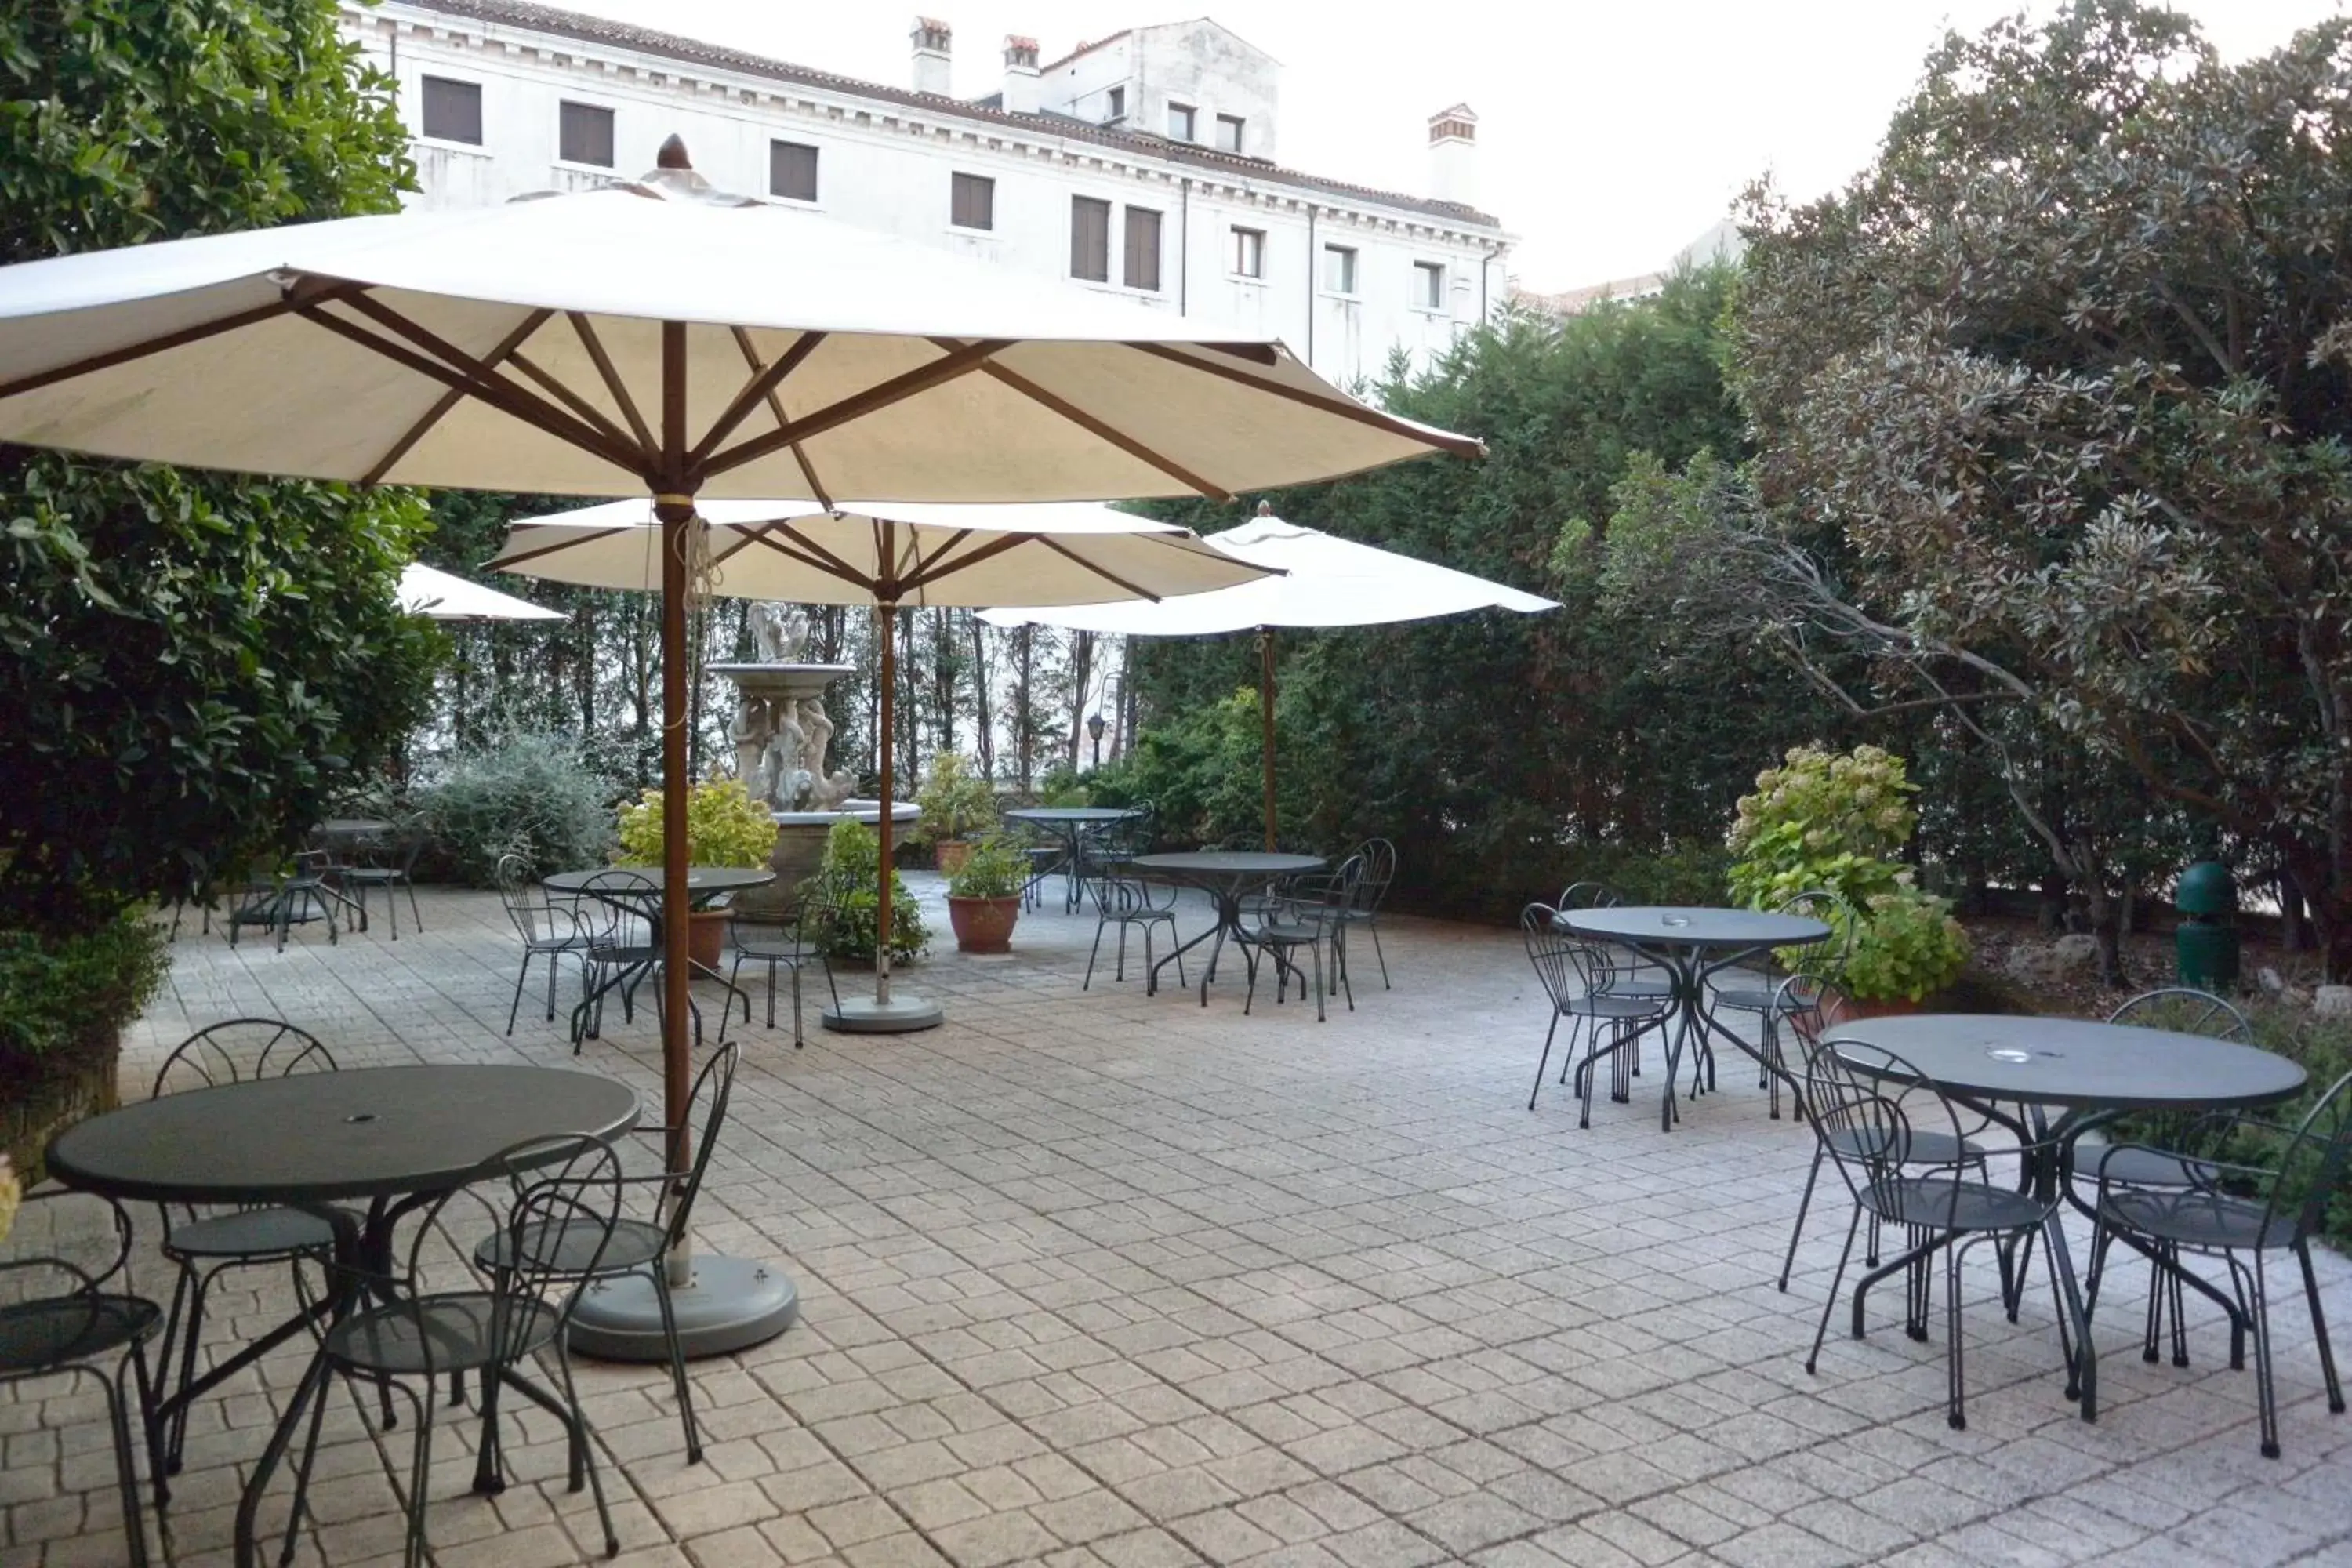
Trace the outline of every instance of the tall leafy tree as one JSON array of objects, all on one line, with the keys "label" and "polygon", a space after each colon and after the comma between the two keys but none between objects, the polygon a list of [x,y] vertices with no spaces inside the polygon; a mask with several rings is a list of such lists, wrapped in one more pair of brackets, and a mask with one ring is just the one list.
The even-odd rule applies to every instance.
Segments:
[{"label": "tall leafy tree", "polygon": [[[2352,956],[2352,23],[2329,21],[2267,57],[2224,66],[2184,16],[2126,0],[2084,0],[2043,25],[2015,21],[1941,46],[1870,169],[1842,193],[1794,210],[1760,197],[1732,360],[1758,450],[1752,475],[1774,526],[1811,559],[1793,577],[1797,621],[1832,625],[2002,745],[1994,709],[2012,712],[2286,868],[2310,902],[2339,970]],[[2034,826],[2102,906],[2129,822],[2109,814],[2104,844]],[[2012,794],[2032,821],[2036,787],[2011,746]]]},{"label": "tall leafy tree", "polygon": [[[286,844],[347,783],[396,748],[427,694],[434,634],[396,612],[394,583],[426,517],[415,496],[110,463],[0,447],[0,518],[9,587],[0,610],[0,929],[68,932],[93,928],[134,900],[170,892]],[[337,31],[331,0],[0,0],[0,259],[9,262],[150,240],[391,209],[412,179],[388,79],[365,68]]]}]

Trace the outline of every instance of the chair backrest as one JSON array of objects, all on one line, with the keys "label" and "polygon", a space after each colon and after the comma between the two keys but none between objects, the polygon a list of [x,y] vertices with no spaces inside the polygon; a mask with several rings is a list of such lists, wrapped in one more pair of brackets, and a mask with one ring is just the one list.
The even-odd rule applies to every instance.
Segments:
[{"label": "chair backrest", "polygon": [[665,1145],[662,1187],[668,1246],[674,1249],[686,1236],[693,1209],[725,1122],[740,1055],[740,1041],[722,1045],[698,1072],[681,1122],[694,1128],[698,1111],[699,1121],[689,1160],[679,1162],[674,1144]]},{"label": "chair backrest", "polygon": [[630,868],[612,868],[597,871],[584,880],[578,917],[581,928],[598,944],[610,945],[621,942],[631,920],[656,920],[663,893],[662,882],[652,873]]},{"label": "chair backrest", "polygon": [[[127,1267],[133,1229],[127,1210],[111,1199],[51,1185],[24,1195],[6,1240],[0,1243],[0,1308],[30,1302],[98,1297]],[[72,1319],[27,1320],[13,1324],[0,1312],[0,1373],[53,1363],[77,1338]],[[128,1290],[128,1280],[114,1289]]]},{"label": "chair backrest", "polygon": [[539,1312],[555,1294],[558,1324],[567,1323],[582,1289],[599,1267],[620,1215],[623,1185],[619,1158],[612,1147],[584,1134],[531,1141],[506,1151],[499,1157],[515,1197],[504,1226],[514,1269],[501,1282],[492,1317],[493,1351],[501,1365],[518,1362],[531,1350]]},{"label": "chair backrest", "polygon": [[1153,903],[1149,885],[1130,873],[1118,869],[1115,862],[1089,859],[1079,878],[1085,897],[1093,900],[1103,917],[1112,919],[1151,911]]},{"label": "chair backrest", "polygon": [[322,1042],[302,1028],[275,1018],[244,1017],[214,1024],[193,1034],[172,1049],[154,1079],[153,1096],[312,1071],[338,1071],[338,1064]]},{"label": "chair backrest", "polygon": [[1553,908],[1560,911],[1616,907],[1622,903],[1622,897],[1617,890],[1597,880],[1580,880],[1572,883],[1563,889]]},{"label": "chair backrest", "polygon": [[1363,842],[1354,853],[1363,863],[1363,873],[1357,890],[1356,908],[1362,911],[1376,912],[1383,903],[1396,875],[1398,857],[1395,846],[1384,837],[1373,837]]},{"label": "chair backrest", "polygon": [[1148,798],[1132,803],[1131,809],[1137,814],[1108,825],[1102,839],[1105,848],[1117,855],[1129,858],[1150,852],[1156,845],[1158,834],[1158,813],[1156,803]]},{"label": "chair backrest", "polygon": [[560,922],[545,889],[532,876],[530,863],[520,854],[508,853],[498,860],[494,879],[505,910],[519,934],[528,944],[562,934],[556,928]]},{"label": "chair backrest", "polygon": [[[2352,1072],[2347,1072],[2330,1085],[2283,1140],[2272,1140],[2274,1156],[2266,1161],[2269,1177],[2257,1183],[2263,1201],[2263,1232],[2266,1244],[2275,1246],[2284,1239],[2274,1232],[2281,1219],[2289,1220],[2293,1240],[2304,1242],[2319,1234],[2330,1205],[2352,1160]],[[2219,1161],[2246,1162],[2246,1152],[2234,1141],[2216,1151]],[[2241,1170],[2224,1165],[2224,1181],[2242,1174]]]},{"label": "chair backrest", "polygon": [[1570,1003],[1607,989],[1622,972],[1608,946],[1572,931],[1559,922],[1559,910],[1538,901],[1524,907],[1520,920],[1527,953],[1556,1010],[1565,1010]]},{"label": "chair backrest", "polygon": [[2243,1014],[2227,999],[2193,987],[2164,987],[2145,992],[2118,1005],[2105,1019],[2108,1024],[2169,1030],[2242,1043],[2252,1040],[2252,1026]]},{"label": "chair backrest", "polygon": [[1832,928],[1826,937],[1800,948],[1806,955],[1805,969],[1832,975],[1843,975],[1859,924],[1846,900],[1832,889],[1815,889],[1794,894],[1779,904],[1773,912],[1820,921]]},{"label": "chair backrest", "polygon": [[1270,894],[1276,907],[1273,917],[1281,923],[1311,925],[1327,933],[1346,919],[1348,912],[1355,907],[1365,871],[1364,857],[1352,855],[1330,871],[1309,873],[1287,879]]},{"label": "chair backrest", "polygon": [[1779,1071],[1802,1104],[1805,1073],[1828,1028],[1843,1018],[1849,998],[1834,982],[1811,973],[1800,972],[1788,976],[1775,985],[1770,1016],[1798,1041],[1797,1066],[1790,1068],[1784,1058],[1767,1061],[1768,1069]]}]

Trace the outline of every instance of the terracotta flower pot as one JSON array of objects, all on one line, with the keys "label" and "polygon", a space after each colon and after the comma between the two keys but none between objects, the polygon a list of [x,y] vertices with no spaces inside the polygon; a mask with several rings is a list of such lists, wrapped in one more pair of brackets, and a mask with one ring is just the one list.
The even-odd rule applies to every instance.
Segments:
[{"label": "terracotta flower pot", "polygon": [[719,966],[727,921],[731,911],[722,909],[689,911],[688,949],[691,962],[707,969],[714,969]]},{"label": "terracotta flower pot", "polygon": [[1021,900],[1018,896],[998,899],[968,898],[950,896],[948,900],[950,920],[961,952],[993,953],[1009,952],[1010,939],[1018,919]]},{"label": "terracotta flower pot", "polygon": [[972,841],[961,839],[941,839],[937,842],[935,847],[938,869],[944,875],[952,876],[961,870],[971,853],[973,847]]}]

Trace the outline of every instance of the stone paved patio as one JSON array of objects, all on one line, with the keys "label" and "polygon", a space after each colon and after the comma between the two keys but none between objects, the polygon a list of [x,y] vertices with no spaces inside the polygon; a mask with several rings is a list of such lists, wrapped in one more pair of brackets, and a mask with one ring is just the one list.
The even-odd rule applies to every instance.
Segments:
[{"label": "stone paved patio", "polygon": [[[1944,1424],[1944,1344],[1906,1340],[1887,1296],[1864,1342],[1832,1337],[1816,1378],[1801,1367],[1846,1208],[1826,1193],[1789,1294],[1770,1285],[1811,1145],[1734,1069],[1664,1137],[1649,1090],[1580,1132],[1564,1090],[1524,1109],[1544,1008],[1513,933],[1397,919],[1388,938],[1394,992],[1371,980],[1324,1026],[1297,1004],[1242,1016],[1239,987],[1146,999],[1135,977],[1077,990],[1092,921],[1027,916],[1010,959],[933,955],[916,982],[949,1005],[947,1028],[896,1040],[855,1039],[754,1028],[699,1229],[712,1248],[776,1259],[799,1279],[804,1321],[767,1346],[696,1369],[709,1458],[690,1468],[659,1371],[582,1363],[628,1564],[992,1564],[1615,1565],[2352,1562],[2352,1419],[2327,1416],[2301,1300],[2278,1301],[2284,1460],[2257,1457],[2252,1375],[2230,1371],[2217,1322],[2198,1319],[2189,1371],[2136,1355],[2142,1275],[2124,1268],[2101,1329],[2104,1415],[2086,1426],[2062,1395],[2050,1297],[2038,1271],[2018,1326],[2001,1320],[1989,1254],[1969,1279],[1969,1430]],[[242,1013],[280,1014],[324,1035],[345,1066],[429,1059],[573,1063],[566,1042],[535,1015],[501,1034],[517,950],[494,897],[429,892],[424,935],[298,936],[288,951],[184,935],[170,989],[128,1046],[128,1093],[188,1029]],[[0,1405],[0,1566],[123,1561],[95,1392],[43,1383]],[[446,1411],[428,1529],[447,1568],[537,1568],[601,1560],[587,1498],[562,1490],[555,1427],[532,1413],[509,1447],[520,1484],[493,1502],[469,1496],[471,1426]],[[198,1411],[171,1516],[179,1563],[222,1563],[240,1481],[303,1357],[284,1355]],[[298,1562],[342,1567],[394,1561],[401,1531],[386,1474],[409,1463],[406,1426],[379,1444],[338,1394]],[[614,1016],[578,1064],[656,1092],[654,1036]],[[289,1310],[282,1291],[238,1296],[231,1279],[219,1331],[258,1333]],[[2324,1258],[2336,1318],[2352,1321],[2352,1268]]]}]

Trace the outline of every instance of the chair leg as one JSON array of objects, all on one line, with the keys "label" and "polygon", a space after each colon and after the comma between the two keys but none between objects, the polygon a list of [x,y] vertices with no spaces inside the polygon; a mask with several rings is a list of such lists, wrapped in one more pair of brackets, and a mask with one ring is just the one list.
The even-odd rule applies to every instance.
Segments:
[{"label": "chair leg", "polygon": [[118,1489],[131,1562],[136,1568],[146,1568],[148,1562],[142,1502],[129,1423],[129,1398],[121,1379],[130,1367],[131,1355],[127,1354],[112,1377],[93,1365],[91,1369],[104,1390],[118,1471]]},{"label": "chair leg", "polygon": [[793,1025],[793,1043],[796,1050],[803,1048],[803,1040],[802,1018],[802,998],[803,982],[801,963],[794,963],[791,966],[791,987]]},{"label": "chair leg", "polygon": [[422,1392],[415,1394],[419,1409],[409,1493],[406,1500],[407,1531],[404,1568],[423,1568],[427,1551],[425,1521],[430,1475],[430,1455],[435,1410],[436,1379],[429,1374],[421,1379]]},{"label": "chair leg", "polygon": [[1786,1292],[1793,1266],[1793,1260],[1801,1237],[1823,1158],[1823,1152],[1817,1142],[1790,1237],[1777,1287],[1780,1291]]},{"label": "chair leg", "polygon": [[1381,974],[1384,989],[1391,989],[1389,974],[1385,966],[1384,953],[1382,950],[1375,915],[1367,919],[1365,925],[1374,942],[1376,957]]},{"label": "chair leg", "polygon": [[2347,1406],[2333,1354],[2315,1271],[2307,1242],[2296,1242],[2294,1248],[2300,1267],[2312,1318],[2315,1339],[2321,1364],[2331,1414],[2344,1414]]},{"label": "chair leg", "polygon": [[563,1337],[559,1336],[553,1344],[579,1454],[584,1458],[586,1475],[604,1534],[607,1558],[617,1556],[621,1546],[612,1523],[585,1420],[580,1405]]},{"label": "chair leg", "polygon": [[212,1274],[194,1271],[184,1337],[179,1352],[178,1391],[183,1399],[182,1407],[171,1425],[165,1446],[166,1468],[171,1474],[181,1472],[189,1411],[185,1397],[194,1378],[194,1367],[201,1341],[205,1299],[212,1280]]},{"label": "chair leg", "polygon": [[1528,1103],[1528,1108],[1531,1112],[1535,1108],[1560,1017],[1559,1010],[1554,1007],[1539,1059],[1538,1068]]},{"label": "chair leg", "polygon": [[701,1463],[704,1457],[692,1395],[676,1322],[667,1274],[667,1257],[656,1257],[649,1267],[668,1351],[675,1392],[679,1405],[687,1446],[687,1457],[689,1464]]},{"label": "chair leg", "polygon": [[1318,1023],[1326,1022],[1323,945],[1318,940],[1310,942],[1314,988],[1317,1001]]},{"label": "chair leg", "polygon": [[1953,1430],[1965,1430],[1964,1389],[1964,1337],[1961,1320],[1960,1260],[1969,1243],[1956,1242],[1946,1248],[1948,1349],[1948,1424]]},{"label": "chair leg", "polygon": [[2232,1271],[2243,1271],[2247,1274],[2246,1285],[2254,1341],[2260,1426],[2261,1452],[2265,1458],[2280,1458],[2272,1339],[2267,1318],[2267,1298],[2263,1251],[2255,1250],[2250,1269],[2231,1259]]},{"label": "chair leg", "polygon": [[299,1523],[309,1510],[307,1494],[322,1426],[324,1410],[331,1394],[329,1385],[333,1380],[331,1375],[320,1383],[314,1392],[309,1429],[302,1455],[295,1469],[293,1497],[279,1561],[281,1568],[289,1568],[294,1559]]},{"label": "chair leg", "polygon": [[527,951],[519,973],[510,1006],[509,1020],[505,1032],[510,1037],[519,1013],[520,1000],[526,982],[532,954]]},{"label": "chair leg", "polygon": [[1091,977],[1098,952],[1104,927],[1104,923],[1098,921],[1097,929],[1089,954],[1089,959],[1085,977],[1082,983],[1082,992],[1090,988]]},{"label": "chair leg", "polygon": [[[412,908],[412,917],[413,930],[421,935],[422,931],[421,915],[416,900],[414,883],[404,875],[403,883]],[[387,897],[388,902],[391,895],[387,887]]]},{"label": "chair leg", "polygon": [[1845,1270],[1850,1260],[1862,1215],[1862,1208],[1857,1205],[1850,1220],[1849,1229],[1832,1280],[1826,1295],[1822,1312],[1812,1346],[1804,1365],[1809,1374],[1815,1374],[1819,1354],[1825,1338],[1827,1325],[1836,1309]]}]

